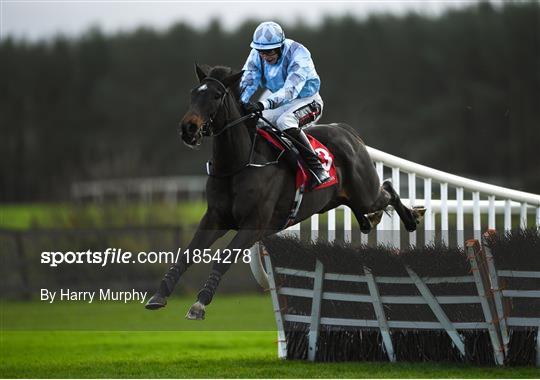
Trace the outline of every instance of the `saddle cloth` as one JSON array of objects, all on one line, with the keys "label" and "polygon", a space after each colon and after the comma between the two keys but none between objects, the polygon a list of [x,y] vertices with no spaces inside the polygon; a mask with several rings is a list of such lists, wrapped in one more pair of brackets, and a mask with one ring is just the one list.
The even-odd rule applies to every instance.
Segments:
[{"label": "saddle cloth", "polygon": [[[329,187],[338,183],[338,180],[334,163],[334,157],[328,148],[312,136],[306,133],[307,136],[314,150],[319,156],[323,168],[329,172],[330,180],[322,184],[316,186],[310,189],[309,184],[312,175],[310,171],[305,167],[303,162],[297,160],[296,181],[296,188],[304,187],[305,191],[313,191]],[[273,133],[269,133],[266,129],[259,128],[258,133],[274,146],[277,149],[281,151],[287,149],[281,140],[276,137]]]}]

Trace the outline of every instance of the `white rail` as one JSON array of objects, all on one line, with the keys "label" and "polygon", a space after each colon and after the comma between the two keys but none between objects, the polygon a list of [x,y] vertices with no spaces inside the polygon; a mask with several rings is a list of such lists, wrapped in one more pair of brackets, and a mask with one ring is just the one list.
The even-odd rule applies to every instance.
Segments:
[{"label": "white rail", "polygon": [[[369,153],[374,162],[380,180],[390,177],[404,204],[408,206],[424,206],[426,210],[423,226],[424,244],[434,243],[437,234],[444,244],[455,244],[463,248],[465,239],[472,238],[479,239],[483,230],[497,228],[508,230],[515,228],[540,227],[540,195],[510,189],[454,175],[406,160],[371,147],[367,147]],[[394,210],[389,215],[385,214],[377,228],[377,242],[384,243],[399,248],[403,237],[400,232],[400,222],[397,214]],[[352,242],[351,223],[352,218],[350,209],[344,205],[337,208],[343,210],[343,223],[338,223],[336,218],[342,216],[333,210],[328,212],[328,241],[334,241],[337,227],[344,229],[344,241]],[[316,237],[319,233],[319,220],[317,215],[311,218],[311,236]],[[412,233],[407,235],[409,244],[417,245],[417,233]],[[300,225],[294,225],[288,231],[299,234]],[[361,243],[368,243],[368,238],[362,234]],[[406,175],[408,180],[400,182],[400,174]],[[473,219],[466,219],[464,215],[471,215]],[[422,194],[422,198],[417,198],[417,194]],[[455,236],[448,232],[455,231]]]},{"label": "white rail", "polygon": [[406,160],[371,147],[367,147],[369,154],[374,162],[381,161],[386,166],[393,168],[398,168],[402,171],[409,173],[414,173],[418,176],[424,178],[431,178],[432,180],[451,185],[457,188],[461,187],[466,190],[489,194],[500,198],[513,200],[517,202],[523,202],[536,207],[540,207],[540,195],[514,190],[482,182],[469,179],[448,173]]},{"label": "white rail", "polygon": [[106,198],[123,199],[130,197],[135,196],[144,201],[148,202],[157,197],[162,198],[169,202],[177,202],[179,194],[186,194],[189,200],[202,199],[205,191],[207,176],[197,176],[155,177],[115,179],[79,182],[71,184],[71,194],[74,199],[79,200],[90,199],[98,202],[102,201]]}]

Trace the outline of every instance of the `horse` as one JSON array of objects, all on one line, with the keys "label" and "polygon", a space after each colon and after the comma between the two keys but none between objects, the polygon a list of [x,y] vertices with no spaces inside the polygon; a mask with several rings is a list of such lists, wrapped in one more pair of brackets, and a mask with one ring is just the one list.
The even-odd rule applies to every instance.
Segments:
[{"label": "horse", "polygon": [[[212,173],[208,178],[206,186],[207,210],[185,252],[207,249],[228,231],[237,231],[227,247],[231,252],[252,247],[255,243],[272,234],[283,230],[295,198],[295,174],[287,160],[275,160],[276,154],[275,148],[262,139],[256,139],[257,117],[245,113],[241,105],[239,82],[243,73],[224,66],[209,67],[194,65],[199,82],[191,91],[190,107],[180,122],[179,132],[184,143],[191,148],[199,146],[205,137],[212,137]],[[421,218],[420,214],[403,205],[391,182],[385,180],[381,185],[373,163],[359,134],[349,125],[342,123],[311,125],[304,130],[326,146],[333,153],[338,184],[315,191],[306,192],[293,222],[298,223],[316,213],[323,213],[340,205],[346,205],[352,210],[360,225],[362,232],[367,233],[377,223],[367,218],[365,214],[381,213],[388,205],[393,206],[408,231],[414,231]],[[187,319],[204,319],[206,307],[212,300],[222,277],[233,263],[218,260],[213,262],[212,271],[186,316]],[[192,263],[183,255],[166,273],[157,291],[146,304],[147,309],[158,309],[164,306],[181,276]],[[261,162],[267,164],[256,165],[252,162]]]}]

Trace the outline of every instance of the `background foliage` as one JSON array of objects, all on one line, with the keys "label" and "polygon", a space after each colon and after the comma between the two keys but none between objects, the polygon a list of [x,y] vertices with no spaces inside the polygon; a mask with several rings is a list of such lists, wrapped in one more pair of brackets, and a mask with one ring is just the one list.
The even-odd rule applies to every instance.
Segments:
[{"label": "background foliage", "polygon": [[[328,18],[316,29],[301,24],[285,25],[287,36],[301,42],[310,49],[322,80],[322,95],[325,101],[324,122],[348,122],[360,132],[367,144],[406,158],[441,169],[533,192],[540,192],[540,168],[537,152],[540,134],[540,4],[536,2],[511,2],[498,7],[485,3],[430,18],[413,14],[401,17],[380,15],[361,20],[350,18]],[[77,180],[205,173],[203,164],[209,155],[209,143],[196,152],[183,147],[177,137],[176,127],[189,102],[188,91],[196,82],[192,63],[225,64],[240,69],[249,51],[248,45],[256,22],[247,22],[231,32],[225,31],[217,20],[204,30],[198,30],[184,24],[177,24],[164,32],[144,29],[107,36],[96,28],[75,39],[60,36],[52,40],[35,42],[5,38],[0,45],[0,70],[4,74],[0,102],[0,202],[67,199],[70,182]]]}]

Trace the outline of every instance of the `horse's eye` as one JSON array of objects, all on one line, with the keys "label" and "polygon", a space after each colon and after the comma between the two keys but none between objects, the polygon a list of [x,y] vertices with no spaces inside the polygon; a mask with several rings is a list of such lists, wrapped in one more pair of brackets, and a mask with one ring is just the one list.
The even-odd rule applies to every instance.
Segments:
[{"label": "horse's eye", "polygon": [[215,100],[216,99],[220,99],[222,95],[219,93],[218,93],[214,95]]}]

